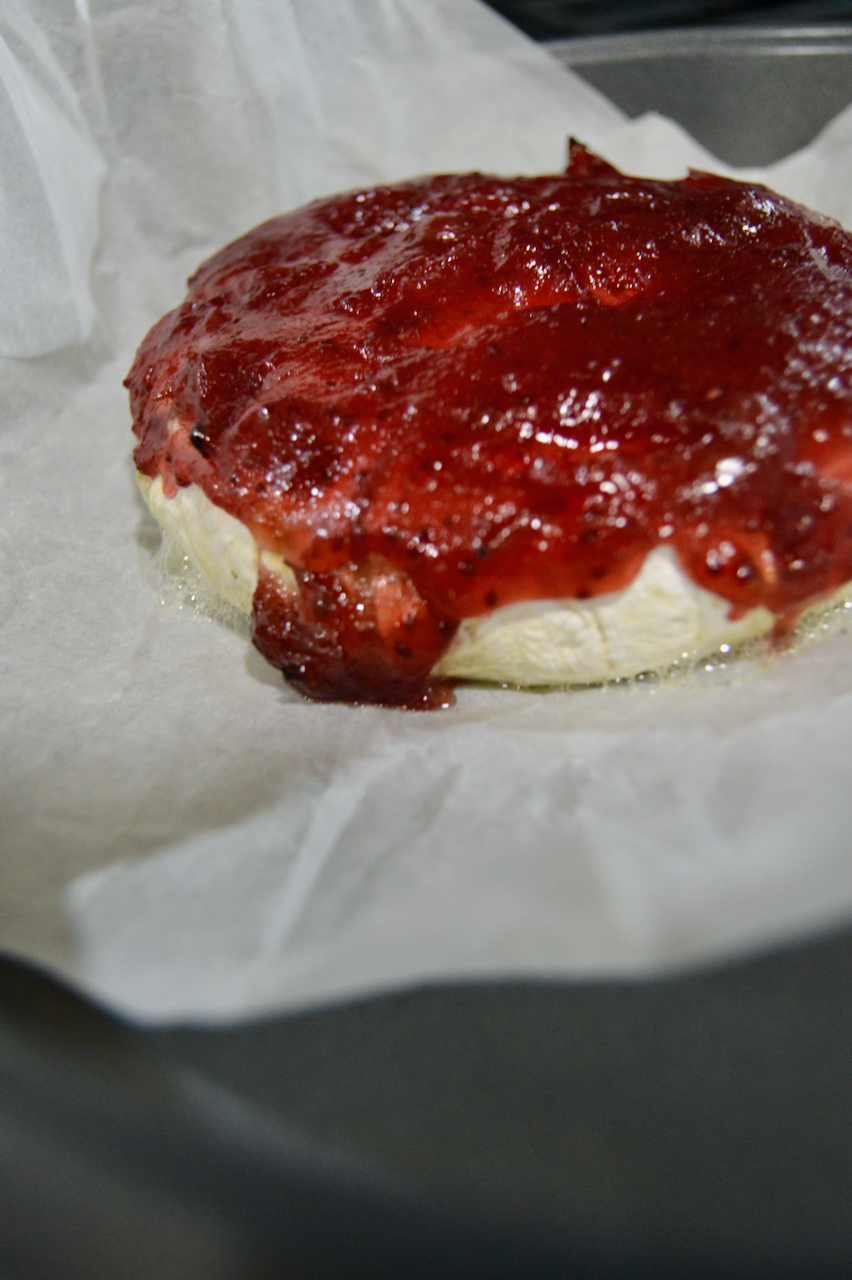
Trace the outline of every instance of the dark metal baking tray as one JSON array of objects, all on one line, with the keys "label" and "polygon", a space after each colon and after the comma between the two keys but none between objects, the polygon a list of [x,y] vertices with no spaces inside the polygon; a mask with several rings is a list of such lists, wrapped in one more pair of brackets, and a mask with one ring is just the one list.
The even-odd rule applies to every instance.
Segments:
[{"label": "dark metal baking tray", "polygon": [[735,166],[766,165],[806,145],[831,118],[852,101],[852,25],[802,28],[691,28],[647,34],[581,38],[550,43],[553,53],[608,96],[632,118],[652,109],[674,118],[715,155]]},{"label": "dark metal baking tray", "polygon": [[[34,970],[10,960],[0,962],[0,1280],[259,1280],[263,1277],[595,1277],[784,1279],[852,1276],[852,930],[767,955],[670,980],[625,983],[510,982],[431,987],[226,1029],[141,1030],[123,1024]],[[675,116],[719,156],[737,163],[761,163],[805,142],[852,96],[852,31],[714,31],[563,42],[555,51],[634,115],[651,107]]]}]

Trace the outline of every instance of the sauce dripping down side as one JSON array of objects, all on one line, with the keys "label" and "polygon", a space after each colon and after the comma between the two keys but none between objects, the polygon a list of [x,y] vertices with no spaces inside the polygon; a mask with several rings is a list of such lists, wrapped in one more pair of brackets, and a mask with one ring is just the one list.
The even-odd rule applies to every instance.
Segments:
[{"label": "sauce dripping down side", "polygon": [[463,620],[521,600],[590,597],[627,587],[653,546],[670,542],[688,576],[729,601],[733,616],[763,604],[784,622],[852,577],[852,238],[836,224],[760,187],[697,172],[678,182],[628,178],[575,143],[562,175],[509,179],[477,174],[434,177],[326,199],[261,225],[211,258],[191,280],[186,301],[149,331],[128,377],[140,472],[162,476],[167,495],[192,482],[249,527],[261,549],[279,554],[297,575],[298,595],[263,568],[254,601],[254,643],[302,690],[313,697],[423,707],[451,702],[450,688],[429,675]]}]

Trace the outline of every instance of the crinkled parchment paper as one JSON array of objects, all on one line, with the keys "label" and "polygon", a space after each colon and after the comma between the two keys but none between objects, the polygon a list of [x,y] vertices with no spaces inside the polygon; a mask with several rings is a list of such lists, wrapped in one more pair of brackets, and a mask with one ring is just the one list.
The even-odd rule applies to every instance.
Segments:
[{"label": "crinkled parchment paper", "polygon": [[[157,540],[134,489],[124,375],[145,328],[182,297],[185,277],[207,253],[267,215],[332,190],[444,169],[542,172],[562,167],[569,132],[635,173],[679,174],[687,162],[721,168],[665,120],[631,122],[475,0],[153,0],[141,6],[94,0],[0,0],[2,298],[0,302],[2,715],[0,941],[7,951],[43,962],[130,1015],[150,1020],[235,1018],[423,980],[467,976],[641,974],[727,954],[837,922],[852,912],[852,639],[842,631],[777,663],[754,662],[677,681],[546,695],[468,688],[446,714],[310,705],[284,686],[241,636],[189,608],[161,604],[152,571]],[[815,146],[769,173],[772,184],[852,222],[851,123],[842,116]]]}]

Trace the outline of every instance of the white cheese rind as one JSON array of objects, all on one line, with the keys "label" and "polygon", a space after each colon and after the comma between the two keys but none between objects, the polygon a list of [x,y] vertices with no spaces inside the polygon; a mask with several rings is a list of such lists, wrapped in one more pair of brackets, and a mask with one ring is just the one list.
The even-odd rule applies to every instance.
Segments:
[{"label": "white cheese rind", "polygon": [[181,488],[172,499],[165,496],[161,477],[150,478],[137,472],[137,482],[152,514],[164,531],[175,539],[192,559],[211,588],[239,611],[250,614],[257,583],[260,560],[296,588],[295,576],[279,555],[266,552],[261,553],[250,531],[242,522],[214,504],[198,485]]},{"label": "white cheese rind", "polygon": [[594,683],[664,668],[683,658],[696,658],[714,651],[723,643],[735,644],[766,633],[775,622],[772,613],[764,608],[754,609],[735,622],[728,617],[730,602],[697,586],[681,570],[672,549],[660,545],[647,556],[637,577],[625,590],[584,600],[573,599],[538,601],[505,606],[486,616],[464,620],[437,670],[448,676],[492,680],[524,686]]},{"label": "white cheese rind", "polygon": [[[683,573],[672,549],[661,545],[649,553],[637,577],[624,591],[583,600],[544,600],[505,606],[481,617],[464,620],[448,650],[436,666],[436,674],[524,686],[595,683],[668,667],[675,661],[709,654],[725,643],[732,645],[769,632],[775,619],[767,608],[754,609],[738,620],[730,620],[728,601],[697,586]],[[278,555],[260,551],[247,526],[214,504],[197,484],[183,488],[172,498],[165,497],[161,480],[138,475],[138,484],[155,519],[185,550],[214,591],[243,613],[250,614],[261,560],[266,568],[279,574],[293,591],[298,589],[293,572]]]}]

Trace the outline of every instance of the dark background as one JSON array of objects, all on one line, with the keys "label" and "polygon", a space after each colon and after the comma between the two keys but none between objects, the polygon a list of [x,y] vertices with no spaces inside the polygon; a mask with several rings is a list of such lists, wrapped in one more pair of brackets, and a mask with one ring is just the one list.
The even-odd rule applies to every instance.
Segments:
[{"label": "dark background", "polygon": [[775,0],[639,0],[635,3],[626,3],[622,0],[487,0],[490,5],[534,38],[544,40],[614,32],[659,29],[690,25],[731,24],[808,24],[814,22],[843,21],[852,18],[852,0],[789,0],[788,4]]}]

